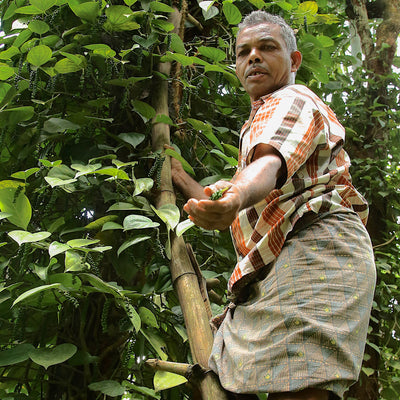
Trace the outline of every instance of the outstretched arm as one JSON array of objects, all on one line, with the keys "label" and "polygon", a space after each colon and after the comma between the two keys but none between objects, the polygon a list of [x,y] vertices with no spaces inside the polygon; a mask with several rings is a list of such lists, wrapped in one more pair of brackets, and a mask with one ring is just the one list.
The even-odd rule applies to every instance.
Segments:
[{"label": "outstretched arm", "polygon": [[[184,210],[189,214],[189,218],[196,224],[206,229],[217,229],[221,230],[226,229],[230,226],[236,217],[239,211],[257,203],[269,195],[270,192],[276,187],[276,183],[282,172],[282,167],[283,163],[279,154],[271,145],[261,144],[255,148],[253,160],[240,174],[236,175],[231,182],[221,181],[209,186],[204,189],[204,197],[200,199],[192,198],[184,205]],[[231,187],[224,194],[222,198],[216,201],[209,200],[208,198],[213,192],[227,186]]]},{"label": "outstretched arm", "polygon": [[174,185],[182,194],[186,200],[192,198],[200,200],[201,199],[206,199],[208,198],[204,192],[204,188],[189,175],[185,171],[179,161],[172,157],[171,158],[171,170],[172,180]]}]

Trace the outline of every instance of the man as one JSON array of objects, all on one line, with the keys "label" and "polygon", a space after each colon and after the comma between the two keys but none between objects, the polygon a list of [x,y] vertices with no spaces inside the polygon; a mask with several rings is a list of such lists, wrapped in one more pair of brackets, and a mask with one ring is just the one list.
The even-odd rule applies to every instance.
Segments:
[{"label": "man", "polygon": [[[312,92],[304,86],[294,84],[294,78],[302,59],[292,30],[282,18],[258,10],[248,15],[239,26],[236,49],[236,73],[252,102],[252,111],[241,132],[237,173],[230,182],[222,181],[203,188],[189,177],[175,159],[172,163],[173,184],[189,199],[184,208],[193,222],[206,229],[225,229],[230,227],[238,261],[227,286],[233,299],[216,334],[209,365],[218,374],[224,388],[236,394],[269,393],[268,400],[324,400],[341,398],[345,390],[359,378],[376,277],[371,243],[364,226],[368,211],[367,203],[351,184],[348,155],[343,150],[344,130],[331,110]],[[213,201],[208,198],[215,190],[229,187],[220,200]],[[256,398],[251,395],[237,398]]]}]

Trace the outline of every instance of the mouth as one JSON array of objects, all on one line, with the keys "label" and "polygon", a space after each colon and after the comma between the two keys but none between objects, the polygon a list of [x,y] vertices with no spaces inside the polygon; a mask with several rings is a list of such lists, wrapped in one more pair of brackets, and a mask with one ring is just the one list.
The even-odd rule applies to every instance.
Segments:
[{"label": "mouth", "polygon": [[267,74],[267,71],[263,69],[257,68],[251,70],[246,74],[246,78],[258,76]]}]

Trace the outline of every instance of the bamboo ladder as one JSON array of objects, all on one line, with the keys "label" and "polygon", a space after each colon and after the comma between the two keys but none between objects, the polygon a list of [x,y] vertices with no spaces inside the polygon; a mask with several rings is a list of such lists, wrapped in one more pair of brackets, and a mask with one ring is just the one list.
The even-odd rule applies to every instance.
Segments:
[{"label": "bamboo ladder", "polygon": [[[186,376],[190,382],[197,388],[202,400],[228,400],[228,394],[222,387],[217,376],[213,372],[208,370],[208,359],[210,355],[213,341],[213,336],[209,323],[210,313],[209,305],[204,286],[195,271],[196,267],[195,260],[191,254],[182,237],[178,237],[171,232],[171,261],[170,268],[172,279],[182,310],[189,340],[191,352],[195,365],[174,363],[157,360],[148,360],[147,364],[153,368],[176,373]],[[166,204],[175,204],[176,200],[171,179],[171,165],[169,156],[166,156],[162,169],[161,176],[160,192],[156,200],[156,207],[158,208]],[[158,78],[157,91],[153,93],[152,103],[157,115],[169,115],[168,80]],[[164,123],[154,123],[152,130],[152,151],[164,151],[164,145],[170,145],[170,132],[169,125]],[[182,15],[177,9],[168,19],[175,25],[175,32],[178,33]],[[171,62],[159,63],[158,71],[166,76],[170,76]]]}]

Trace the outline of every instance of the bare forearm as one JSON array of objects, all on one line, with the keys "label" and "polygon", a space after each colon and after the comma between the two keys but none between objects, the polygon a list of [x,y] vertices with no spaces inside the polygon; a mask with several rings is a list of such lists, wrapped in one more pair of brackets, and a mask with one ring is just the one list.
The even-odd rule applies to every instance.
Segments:
[{"label": "bare forearm", "polygon": [[187,200],[193,198],[198,200],[203,199],[207,199],[207,197],[204,193],[204,188],[184,171],[182,171],[177,174],[173,174],[172,177],[174,185],[184,197]]},{"label": "bare forearm", "polygon": [[277,156],[271,155],[267,157],[262,157],[254,161],[249,165],[239,174],[232,179],[232,183],[236,185],[239,190],[241,202],[240,209],[245,209],[257,203],[268,196],[271,191],[275,189],[279,170],[281,166],[281,159]]}]

